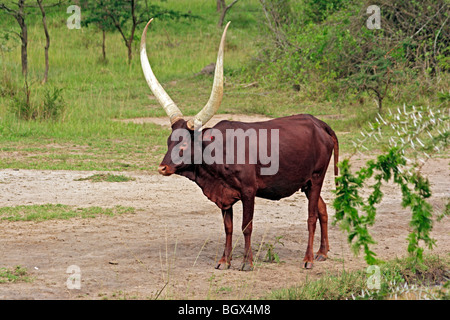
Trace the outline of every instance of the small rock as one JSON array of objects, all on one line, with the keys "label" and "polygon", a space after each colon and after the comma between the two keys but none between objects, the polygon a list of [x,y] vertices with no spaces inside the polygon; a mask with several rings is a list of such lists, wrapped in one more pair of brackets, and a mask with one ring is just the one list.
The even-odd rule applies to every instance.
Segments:
[{"label": "small rock", "polygon": [[210,63],[210,64],[204,67],[200,72],[195,74],[195,76],[201,75],[202,74],[206,75],[210,75],[214,74],[215,68],[215,63]]}]

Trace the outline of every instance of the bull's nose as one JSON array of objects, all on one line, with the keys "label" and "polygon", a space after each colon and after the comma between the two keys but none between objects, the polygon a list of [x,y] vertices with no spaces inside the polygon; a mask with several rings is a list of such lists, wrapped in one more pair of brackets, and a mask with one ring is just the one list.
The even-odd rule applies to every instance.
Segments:
[{"label": "bull's nose", "polygon": [[160,165],[158,168],[158,172],[163,175],[167,174],[167,166],[165,165]]},{"label": "bull's nose", "polygon": [[166,165],[160,165],[158,169],[158,172],[163,175],[165,176],[169,176],[173,174],[174,172],[174,170],[170,167]]}]

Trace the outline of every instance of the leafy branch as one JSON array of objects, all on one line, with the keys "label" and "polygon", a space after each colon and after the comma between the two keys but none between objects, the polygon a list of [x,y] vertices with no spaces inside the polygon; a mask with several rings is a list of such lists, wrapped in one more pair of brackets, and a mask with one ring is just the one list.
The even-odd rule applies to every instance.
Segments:
[{"label": "leafy branch", "polygon": [[[333,204],[336,211],[334,224],[339,224],[348,234],[348,240],[352,245],[353,254],[359,254],[360,250],[364,249],[365,259],[368,264],[375,264],[379,262],[369,246],[376,243],[367,229],[375,223],[376,211],[376,205],[381,202],[383,195],[381,189],[383,182],[388,183],[391,179],[400,188],[402,196],[402,207],[410,209],[411,213],[410,227],[411,231],[407,238],[409,243],[407,251],[419,261],[423,260],[423,250],[420,246],[420,240],[431,250],[437,242],[429,236],[433,226],[433,206],[426,201],[431,195],[429,180],[421,174],[420,170],[427,159],[431,158],[431,154],[438,152],[448,147],[448,139],[450,134],[448,128],[448,116],[439,109],[418,109],[414,107],[408,111],[404,105],[403,113],[399,107],[398,113],[391,113],[383,118],[379,113],[376,119],[376,123],[370,124],[371,130],[362,132],[363,139],[354,144],[358,150],[363,144],[372,138],[378,141],[383,138],[382,129],[390,128],[396,134],[389,137],[389,150],[384,154],[378,156],[376,160],[371,160],[355,174],[351,173],[350,159],[346,159],[339,164],[341,174],[337,179],[336,197]],[[360,196],[359,192],[371,178],[375,181],[370,187],[372,191],[366,201]],[[448,214],[448,203],[445,212],[437,218],[438,222]]]}]

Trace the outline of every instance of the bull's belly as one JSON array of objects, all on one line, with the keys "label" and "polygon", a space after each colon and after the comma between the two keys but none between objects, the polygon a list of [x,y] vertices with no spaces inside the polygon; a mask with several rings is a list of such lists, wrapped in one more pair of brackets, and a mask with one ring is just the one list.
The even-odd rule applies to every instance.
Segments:
[{"label": "bull's belly", "polygon": [[279,200],[283,198],[291,196],[293,194],[299,190],[305,184],[301,184],[297,183],[298,184],[293,184],[274,187],[274,186],[268,188],[260,189],[257,190],[256,195],[258,197],[270,200]]}]

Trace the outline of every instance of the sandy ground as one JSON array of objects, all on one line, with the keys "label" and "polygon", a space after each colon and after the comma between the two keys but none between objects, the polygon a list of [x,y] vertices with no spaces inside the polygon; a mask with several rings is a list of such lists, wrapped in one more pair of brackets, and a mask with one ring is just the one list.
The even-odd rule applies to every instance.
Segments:
[{"label": "sandy ground", "polygon": [[[152,173],[123,173],[135,177],[135,181],[117,183],[80,181],[74,179],[90,176],[94,172],[15,170],[0,170],[0,206],[10,206],[53,203],[84,207],[96,206],[111,207],[118,205],[135,207],[137,212],[113,217],[101,216],[95,218],[45,221],[41,222],[16,222],[0,221],[0,266],[9,268],[19,265],[26,267],[34,281],[0,284],[0,299],[115,299],[119,298],[200,299],[242,299],[264,297],[270,290],[302,283],[307,278],[314,279],[329,272],[365,268],[363,257],[353,257],[344,233],[337,226],[330,226],[329,234],[331,250],[327,262],[316,262],[312,271],[301,268],[307,240],[307,215],[306,198],[301,192],[280,201],[256,200],[252,249],[257,259],[255,271],[249,272],[238,271],[243,251],[243,238],[241,230],[241,203],[235,204],[233,266],[228,270],[222,271],[213,269],[223,251],[224,233],[220,210],[206,198],[193,182],[178,176],[163,177]],[[374,249],[382,259],[404,256],[406,252],[410,213],[400,206],[400,191],[387,184],[383,189],[385,197],[377,212],[377,223],[370,229],[378,244]],[[431,201],[437,212],[442,209],[450,194],[449,168],[447,159],[429,160],[423,169],[432,183],[433,197]],[[450,253],[450,230],[447,218],[434,226],[432,236],[438,241],[433,253],[444,254]],[[273,244],[280,235],[284,245],[274,245],[282,263],[262,262],[267,251],[266,244]],[[68,268],[74,265],[80,268],[81,289],[67,288]],[[333,201],[333,174],[330,167],[322,193],[324,200],[329,204]],[[356,167],[368,159],[356,159],[352,162]],[[315,250],[318,249],[320,231],[316,233]],[[333,210],[329,207],[330,222],[333,220]]]}]

